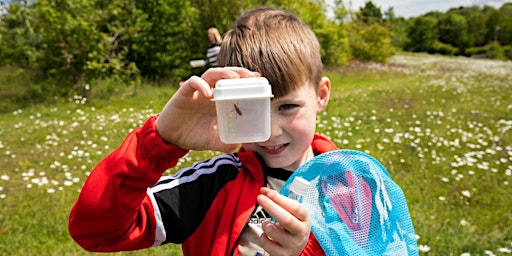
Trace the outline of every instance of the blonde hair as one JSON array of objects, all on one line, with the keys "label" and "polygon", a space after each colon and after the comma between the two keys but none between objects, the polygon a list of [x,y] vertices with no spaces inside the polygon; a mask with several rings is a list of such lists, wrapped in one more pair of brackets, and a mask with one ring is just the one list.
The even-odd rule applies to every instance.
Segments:
[{"label": "blonde hair", "polygon": [[285,95],[306,83],[310,83],[317,89],[322,77],[322,66],[319,42],[310,28],[297,16],[281,9],[264,7],[252,10],[239,17],[231,29],[225,34],[218,58],[219,66],[239,66],[258,72],[268,79],[272,86],[273,93],[277,98]]},{"label": "blonde hair", "polygon": [[215,41],[211,43],[217,44],[220,44],[222,42],[222,38],[217,28],[213,27],[212,27],[208,29],[208,33],[209,35],[213,35],[213,38]]}]

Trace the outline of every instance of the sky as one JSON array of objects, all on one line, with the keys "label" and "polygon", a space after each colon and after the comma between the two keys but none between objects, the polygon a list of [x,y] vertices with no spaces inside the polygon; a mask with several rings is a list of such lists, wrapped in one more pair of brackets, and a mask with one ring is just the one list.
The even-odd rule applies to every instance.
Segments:
[{"label": "sky", "polygon": [[[445,12],[452,8],[457,8],[461,6],[468,7],[475,5],[481,6],[488,5],[497,8],[501,7],[505,2],[512,2],[511,0],[505,1],[507,0],[372,0],[373,4],[381,9],[382,13],[384,13],[392,6],[396,16],[399,16],[407,18],[420,16],[431,11],[438,11]],[[364,6],[367,0],[342,0],[348,9],[349,3],[351,1],[352,10],[359,10],[360,7]],[[334,0],[326,0],[327,3],[332,4]]]}]

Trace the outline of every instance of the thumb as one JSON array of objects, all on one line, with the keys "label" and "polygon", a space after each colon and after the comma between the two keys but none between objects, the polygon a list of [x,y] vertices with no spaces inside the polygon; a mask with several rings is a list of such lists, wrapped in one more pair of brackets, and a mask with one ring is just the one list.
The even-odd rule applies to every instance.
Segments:
[{"label": "thumb", "polygon": [[221,148],[219,150],[225,153],[230,153],[234,152],[238,148],[239,144],[226,144],[222,143]]}]

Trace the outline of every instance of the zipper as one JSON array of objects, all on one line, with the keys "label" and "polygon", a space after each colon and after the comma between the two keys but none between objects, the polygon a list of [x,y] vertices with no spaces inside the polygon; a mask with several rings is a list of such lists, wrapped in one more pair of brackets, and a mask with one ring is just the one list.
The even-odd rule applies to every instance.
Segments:
[{"label": "zipper", "polygon": [[[232,256],[234,255],[235,250],[237,247],[242,234],[247,227],[249,223],[249,221],[252,217],[256,211],[257,209],[258,204],[256,202],[256,204],[253,208],[253,210],[249,217],[250,218],[246,220],[245,224],[236,240],[235,241],[234,246],[231,248],[230,253],[229,255]],[[258,160],[260,164],[260,167],[263,171],[264,177],[264,181],[263,186],[267,186],[267,167],[264,163],[263,159],[257,154],[254,154]]]}]

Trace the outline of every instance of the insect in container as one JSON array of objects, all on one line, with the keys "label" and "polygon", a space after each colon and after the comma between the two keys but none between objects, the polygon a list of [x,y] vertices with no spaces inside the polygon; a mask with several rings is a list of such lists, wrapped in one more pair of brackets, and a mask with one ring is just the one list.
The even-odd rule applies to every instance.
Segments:
[{"label": "insect in container", "polygon": [[238,114],[236,115],[242,116],[243,114],[241,109],[238,105],[237,107],[237,104],[233,104],[235,112]]}]

